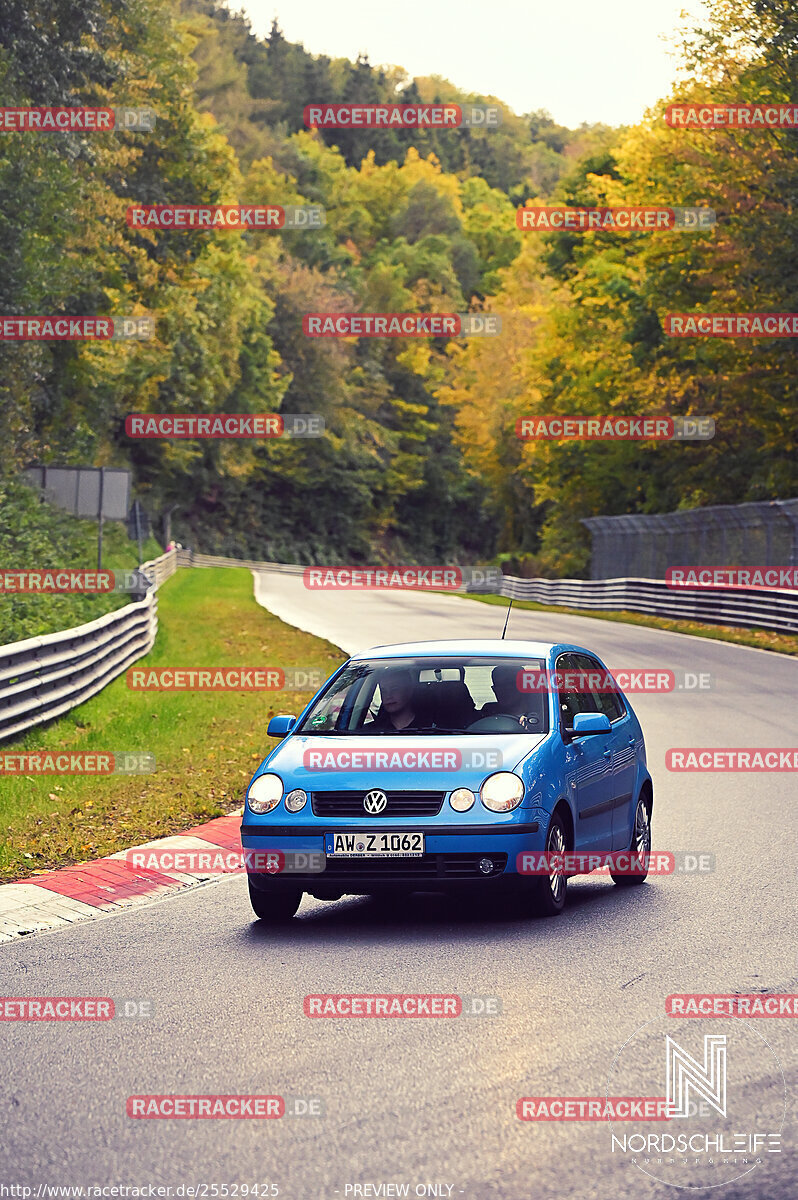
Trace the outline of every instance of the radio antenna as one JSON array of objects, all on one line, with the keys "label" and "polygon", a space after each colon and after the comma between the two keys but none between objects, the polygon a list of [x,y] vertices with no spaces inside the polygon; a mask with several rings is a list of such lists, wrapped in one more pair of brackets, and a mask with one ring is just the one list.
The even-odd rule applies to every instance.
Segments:
[{"label": "radio antenna", "polygon": [[512,608],[513,601],[511,598],[507,613],[504,626],[502,634],[501,640],[504,640],[508,624],[510,612]]}]

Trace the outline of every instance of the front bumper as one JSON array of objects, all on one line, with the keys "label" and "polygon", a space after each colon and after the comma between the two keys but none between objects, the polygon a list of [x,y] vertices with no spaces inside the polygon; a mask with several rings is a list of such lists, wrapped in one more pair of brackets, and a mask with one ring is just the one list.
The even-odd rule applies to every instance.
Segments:
[{"label": "front bumper", "polygon": [[[298,887],[316,896],[354,894],[394,887],[424,890],[447,890],[477,883],[495,885],[520,878],[516,869],[517,855],[542,848],[543,826],[539,820],[494,825],[480,824],[441,827],[418,824],[379,824],[380,831],[401,833],[420,832],[425,833],[425,853],[415,858],[371,858],[327,857],[324,852],[324,833],[334,831],[357,832],[357,827],[329,824],[322,826],[273,826],[269,828],[245,823],[240,830],[244,851],[276,851],[288,856],[311,856],[321,869],[306,872],[300,869],[276,873],[248,872],[252,885],[264,890],[288,887]],[[485,870],[487,859],[491,865],[490,871]]]}]

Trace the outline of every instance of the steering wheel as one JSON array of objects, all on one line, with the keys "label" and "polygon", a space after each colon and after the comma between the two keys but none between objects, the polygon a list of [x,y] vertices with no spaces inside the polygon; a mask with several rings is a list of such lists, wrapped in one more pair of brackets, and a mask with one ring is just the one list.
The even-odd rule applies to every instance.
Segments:
[{"label": "steering wheel", "polygon": [[520,718],[511,715],[499,714],[494,714],[479,719],[467,727],[467,732],[505,732],[514,733],[524,729]]}]

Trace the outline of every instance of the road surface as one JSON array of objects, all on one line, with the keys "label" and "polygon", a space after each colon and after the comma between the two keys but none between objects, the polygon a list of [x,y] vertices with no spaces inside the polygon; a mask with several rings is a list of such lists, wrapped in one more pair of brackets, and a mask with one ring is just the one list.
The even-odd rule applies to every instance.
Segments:
[{"label": "road surface", "polygon": [[[152,1017],[96,1023],[4,1023],[0,1183],[30,1185],[137,1186],[201,1186],[195,1196],[234,1195],[233,1185],[275,1184],[284,1198],[432,1195],[473,1200],[565,1197],[633,1200],[683,1195],[611,1150],[607,1122],[521,1122],[515,1104],[525,1096],[604,1097],[614,1059],[623,1044],[648,1022],[661,1023],[668,993],[797,993],[793,882],[797,784],[790,774],[670,774],[664,767],[665,750],[675,746],[795,746],[796,662],[782,656],[600,620],[513,610],[508,636],[585,643],[614,668],[658,667],[709,675],[712,686],[632,698],[644,727],[655,788],[654,847],[715,855],[714,872],[653,879],[628,891],[598,879],[573,880],[565,914],[547,922],[422,895],[390,910],[359,897],[328,904],[307,899],[290,928],[274,933],[253,922],[242,877],[230,877],[160,902],[0,947],[4,995],[150,998]],[[258,600],[279,616],[350,651],[381,643],[427,638],[500,636],[505,610],[452,596],[417,593],[312,593],[297,576],[261,573],[255,580]],[[795,1072],[791,1020],[693,1022],[729,1034],[729,1102],[741,1123],[778,1113],[784,1086],[762,1034],[788,1077]],[[499,997],[501,1015],[451,1019],[308,1019],[301,1003],[308,993],[432,993]],[[273,1120],[130,1120],[125,1098],[145,1094],[262,1094],[319,1099],[325,1114]],[[783,1151],[711,1195],[785,1200],[796,1195],[794,1147],[788,1129]]]}]

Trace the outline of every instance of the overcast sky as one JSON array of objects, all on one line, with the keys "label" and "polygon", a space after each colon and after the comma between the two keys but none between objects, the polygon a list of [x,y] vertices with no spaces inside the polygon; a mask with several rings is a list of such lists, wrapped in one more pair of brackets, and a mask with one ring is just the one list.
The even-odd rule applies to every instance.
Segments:
[{"label": "overcast sky", "polygon": [[265,36],[275,15],[288,41],[301,42],[309,52],[354,59],[360,51],[368,54],[371,65],[401,65],[412,75],[442,74],[460,89],[498,96],[518,113],[546,108],[558,122],[573,127],[584,121],[620,124],[639,121],[647,107],[668,93],[677,67],[661,34],[670,40],[681,26],[680,13],[687,12],[693,19],[705,11],[700,0],[403,0],[399,4],[386,0],[228,0],[233,11],[243,7],[256,33]]}]

